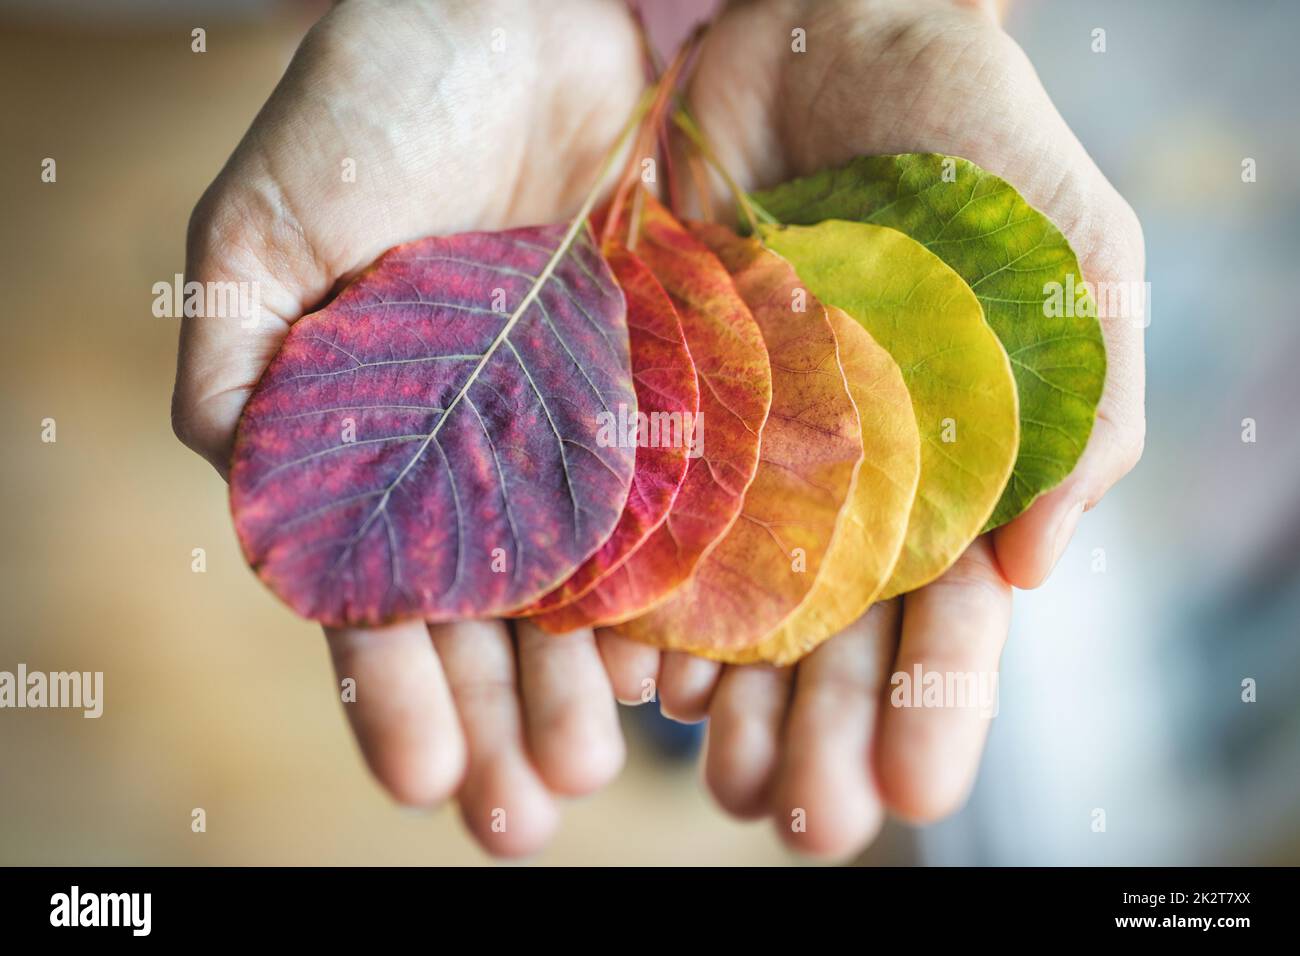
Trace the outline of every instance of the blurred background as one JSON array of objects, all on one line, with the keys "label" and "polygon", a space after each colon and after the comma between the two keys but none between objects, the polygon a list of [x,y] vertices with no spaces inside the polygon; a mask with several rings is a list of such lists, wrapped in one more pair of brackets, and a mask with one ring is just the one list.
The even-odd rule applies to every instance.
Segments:
[{"label": "blurred background", "polygon": [[[346,726],[320,631],[290,615],[252,576],[239,557],[218,475],[172,438],[168,417],[177,322],[152,316],[152,284],[181,271],[188,212],[240,137],[324,3],[249,0],[0,0],[0,92],[5,128],[0,163],[0,285],[3,316],[0,506],[0,669],[105,671],[105,716],[95,721],[69,710],[0,711],[0,864],[486,863],[450,808],[426,814],[396,809],[367,777]],[[1213,0],[1020,0],[1006,25],[1032,57],[1058,107],[1145,224],[1151,297],[1147,452],[1140,467],[1088,516],[1049,584],[1019,596],[988,753],[971,804],[950,821],[919,831],[891,824],[863,863],[1300,863],[1300,444],[1298,440],[1300,325],[1292,289],[1300,243],[1300,66],[1289,48],[1300,27],[1300,6],[1282,1],[1227,4]],[[604,793],[569,805],[560,835],[540,863],[794,863],[765,824],[735,824],[710,805],[695,763],[700,734],[655,721],[646,710],[628,711],[629,767]],[[57,158],[57,184],[40,182],[42,158]],[[207,29],[207,54],[190,52],[193,27]],[[192,549],[206,549],[207,573],[191,572]],[[207,833],[191,832],[191,810],[206,810]],[[45,418],[57,421],[57,443],[40,441]],[[1256,160],[1258,182],[1241,181],[1244,158]],[[1257,442],[1242,442],[1244,418],[1256,421]],[[1244,679],[1257,681],[1257,701],[1242,702]],[[1106,52],[1092,52],[1094,29],[1106,30]],[[1092,831],[1093,810],[1106,811],[1106,833]]]}]

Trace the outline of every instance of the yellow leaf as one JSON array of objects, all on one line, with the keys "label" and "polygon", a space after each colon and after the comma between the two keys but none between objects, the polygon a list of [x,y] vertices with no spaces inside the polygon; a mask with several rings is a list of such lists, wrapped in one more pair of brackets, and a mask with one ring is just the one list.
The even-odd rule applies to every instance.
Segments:
[{"label": "yellow leaf", "polygon": [[[823,307],[800,284],[791,265],[753,239],[742,239],[721,226],[693,225],[692,230],[723,262],[758,324],[772,359],[772,404],[761,433],[757,473],[745,494],[739,520],[701,561],[690,580],[646,614],[616,627],[632,639],[730,662],[767,635],[803,601],[816,580],[863,454],[858,416],[837,360],[836,340]],[[704,422],[705,444],[710,440],[708,420]]]},{"label": "yellow leaf", "polygon": [[920,443],[911,399],[897,363],[863,327],[838,308],[827,307],[827,315],[836,338],[840,363],[860,418],[864,457],[855,474],[852,489],[813,587],[801,605],[771,634],[742,659],[746,661],[764,661],[779,665],[791,664],[860,618],[888,580],[901,552],[920,472]]},{"label": "yellow leaf", "polygon": [[930,251],[899,231],[863,223],[828,220],[814,226],[762,226],[763,241],[794,264],[802,281],[822,302],[839,307],[863,325],[898,363],[911,396],[921,443],[920,477],[901,556],[880,597],[885,598],[923,586],[942,574],[975,538],[992,513],[1009,478],[1017,454],[1019,435],[1017,394],[1008,357],[984,317],[979,301],[961,277]]}]

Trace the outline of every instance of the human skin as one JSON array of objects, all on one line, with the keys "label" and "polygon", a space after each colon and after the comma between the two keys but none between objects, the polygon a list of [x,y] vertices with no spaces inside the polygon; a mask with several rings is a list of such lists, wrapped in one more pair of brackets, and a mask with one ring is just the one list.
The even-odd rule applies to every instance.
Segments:
[{"label": "human skin", "polygon": [[[544,847],[558,823],[557,797],[592,792],[617,774],[624,753],[611,695],[637,702],[651,679],[666,712],[686,721],[712,717],[705,778],[724,809],[743,817],[771,816],[785,839],[802,852],[843,857],[868,843],[887,809],[911,820],[935,819],[960,805],[974,776],[988,723],[971,710],[898,710],[886,706],[889,674],[897,670],[994,671],[1009,624],[1011,586],[1034,587],[1049,573],[1083,507],[1093,505],[1141,453],[1141,331],[1104,319],[1109,361],[1107,388],[1089,447],[1072,477],[1006,528],[980,539],[945,577],[899,601],[883,603],[794,668],[727,667],[581,630],[559,638],[496,621],[325,630],[337,673],[357,680],[358,699],[345,707],[364,757],[380,782],[402,803],[429,807],[454,796],[471,833],[488,852],[509,857]],[[235,320],[185,319],[172,415],[178,436],[225,474],[239,412],[291,323],[392,245],[422,236],[557,221],[573,213],[643,86],[638,40],[620,2],[587,0],[394,3],[345,0],[314,26],[278,87],[192,215],[187,245],[188,280],[259,282],[264,315],[251,331]],[[1064,229],[1090,279],[1135,279],[1143,275],[1141,229],[1052,107],[1024,56],[993,22],[993,5],[967,10],[945,0],[862,0],[858,2],[765,0],[735,6],[708,33],[690,93],[693,110],[724,162],[745,185],[763,186],[865,153],[935,150],[963,155],[1009,180]],[[809,57],[801,70],[782,65],[792,26],[807,29]],[[357,182],[341,182],[342,158],[356,160]],[[794,808],[804,811],[805,833],[788,826]],[[506,49],[485,57],[498,28]]]},{"label": "human skin", "polygon": [[[560,221],[572,215],[644,86],[636,29],[617,0],[582,0],[400,3],[346,0],[322,18],[304,39],[284,77],[192,215],[187,244],[188,280],[259,282],[263,315],[255,329],[241,329],[238,320],[186,318],[181,334],[172,421],[179,437],[226,475],[238,414],[291,324],[392,245],[428,235]],[[415,620],[379,629],[326,628],[337,675],[356,679],[357,698],[344,707],[367,763],[384,787],[402,804],[432,806],[454,796],[470,832],[488,852],[506,857],[534,853],[548,842],[558,822],[557,797],[586,794],[608,782],[622,766],[624,748],[611,689],[590,630],[552,638],[530,625],[483,621],[429,626]],[[342,159],[356,162],[356,183],[342,182]]]},{"label": "human skin", "polygon": [[[630,699],[647,676],[654,676],[664,711],[684,720],[710,719],[705,776],[720,805],[741,818],[770,817],[787,845],[809,854],[843,858],[860,850],[876,833],[887,809],[907,821],[929,822],[955,811],[970,793],[989,725],[978,710],[889,707],[890,675],[921,666],[926,672],[995,673],[1009,627],[1012,587],[1034,588],[1044,581],[1066,547],[1078,521],[1140,458],[1144,437],[1142,328],[1126,318],[1101,315],[1109,368],[1095,427],[1083,456],[1070,476],[1008,525],[978,539],[946,574],[928,586],[874,608],[861,620],[792,668],[726,666],[676,653],[663,654],[603,632],[597,636],[619,697]],[[960,155],[1006,179],[1062,229],[1079,257],[1082,273],[1094,282],[1140,281],[1144,274],[1144,242],[1136,215],[1106,180],[1051,103],[1027,57],[998,24],[1001,4],[926,0],[760,0],[733,4],[704,37],[689,94],[690,107],[721,161],[744,188],[762,188],[863,155],[926,151]],[[805,29],[807,53],[791,56],[791,30]],[[713,208],[731,208],[729,197],[719,194]]]}]

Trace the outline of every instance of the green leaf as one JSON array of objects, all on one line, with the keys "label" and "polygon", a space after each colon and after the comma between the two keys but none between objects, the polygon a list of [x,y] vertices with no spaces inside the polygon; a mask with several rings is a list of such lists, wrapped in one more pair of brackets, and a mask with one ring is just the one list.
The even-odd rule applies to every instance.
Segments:
[{"label": "green leaf", "polygon": [[842,168],[825,171],[754,194],[755,200],[780,222],[810,224],[827,219],[843,219],[892,227],[915,239],[953,268],[978,296],[987,320],[1009,354],[1019,394],[1020,446],[1013,474],[985,529],[996,527],[1021,514],[1037,496],[1058,484],[1070,473],[1087,443],[1104,383],[1106,360],[1102,334],[1091,305],[1082,296],[1073,303],[1073,315],[1055,317],[1044,305],[1058,290],[1083,289],[1077,257],[1060,231],[1004,180],[963,159],[935,154],[905,154],[858,158]]},{"label": "green leaf", "polygon": [[983,317],[979,302],[964,281],[935,255],[897,230],[868,224],[831,220],[812,226],[760,226],[764,242],[794,265],[800,278],[821,302],[842,309],[864,326],[898,363],[912,400],[921,442],[920,477],[900,558],[880,600],[922,586],[945,571],[977,535],[992,512],[1011,473],[1018,445],[1017,397],[1008,357]]}]

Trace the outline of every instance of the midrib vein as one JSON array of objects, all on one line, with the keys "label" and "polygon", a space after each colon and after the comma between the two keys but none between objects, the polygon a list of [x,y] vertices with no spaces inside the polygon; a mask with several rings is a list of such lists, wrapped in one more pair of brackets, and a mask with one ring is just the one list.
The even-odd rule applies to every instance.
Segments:
[{"label": "midrib vein", "polygon": [[569,251],[577,234],[585,225],[591,201],[589,200],[575,217],[541,272],[537,276],[518,306],[484,352],[476,365],[434,426],[412,456],[385,490],[379,502],[358,531],[353,541],[359,541],[375,518],[384,511],[392,492],[402,481],[436,439],[443,425],[451,416],[492,357],[539,295],[541,290],[550,279],[559,263]]}]

